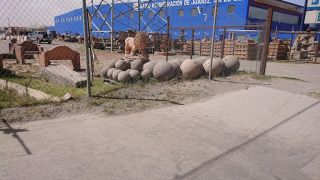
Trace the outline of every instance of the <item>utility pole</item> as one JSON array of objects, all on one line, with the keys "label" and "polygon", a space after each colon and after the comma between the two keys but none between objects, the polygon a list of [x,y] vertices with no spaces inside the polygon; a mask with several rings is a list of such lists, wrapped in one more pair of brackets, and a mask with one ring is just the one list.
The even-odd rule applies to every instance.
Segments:
[{"label": "utility pole", "polygon": [[218,7],[219,0],[215,0],[214,16],[213,17],[213,28],[212,33],[211,44],[210,57],[210,61],[209,76],[209,80],[211,80],[212,76],[211,78],[212,74],[212,69],[213,53],[214,45],[214,41],[216,30],[216,21],[217,17]]},{"label": "utility pole", "polygon": [[90,46],[88,35],[89,31],[88,26],[88,17],[86,4],[86,0],[81,1],[83,2],[82,12],[83,16],[83,24],[84,42],[85,47],[86,65],[87,85],[87,96],[90,97],[91,97],[91,80],[90,75],[91,77],[90,63],[90,59],[89,44]]},{"label": "utility pole", "polygon": [[273,8],[268,8],[268,12],[267,17],[265,29],[263,42],[264,48],[263,46],[261,61],[259,75],[265,75],[266,67],[267,57],[269,46],[270,35],[272,23],[273,13]]}]

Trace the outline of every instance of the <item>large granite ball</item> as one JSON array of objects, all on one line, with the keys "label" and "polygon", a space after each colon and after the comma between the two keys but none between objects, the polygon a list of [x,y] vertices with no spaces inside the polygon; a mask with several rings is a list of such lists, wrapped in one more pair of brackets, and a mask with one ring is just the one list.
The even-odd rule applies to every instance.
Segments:
[{"label": "large granite ball", "polygon": [[182,64],[183,60],[179,59],[175,59],[168,62],[174,62],[178,64],[180,66]]},{"label": "large granite ball", "polygon": [[131,69],[134,70],[138,70],[138,71],[142,70],[143,66],[143,64],[142,60],[135,60],[131,62]]},{"label": "large granite ball", "polygon": [[115,72],[112,73],[112,79],[116,81],[118,81],[118,76],[120,72],[123,72],[121,70],[117,69],[113,71]]},{"label": "large granite ball", "polygon": [[160,81],[167,81],[173,78],[175,74],[174,68],[173,67],[170,63],[166,62],[158,62],[155,66],[153,70],[153,74],[154,78],[155,78]]},{"label": "large granite ball", "polygon": [[112,79],[112,76],[113,72],[117,69],[113,68],[110,68],[107,73],[107,77],[111,79]]},{"label": "large granite ball", "polygon": [[194,61],[190,59],[186,60],[182,63],[180,67],[184,78],[189,79],[194,79],[199,78],[202,74],[204,70],[203,71],[203,67]]},{"label": "large granite ball", "polygon": [[[219,58],[215,58],[212,60],[211,75],[212,77],[217,76],[222,72],[224,64],[222,60]],[[211,59],[207,59],[203,65],[204,69],[206,74],[209,75],[210,67],[210,63]]]},{"label": "large granite ball", "polygon": [[230,56],[225,56],[223,59],[223,61],[225,65],[226,70],[230,72],[230,73],[234,73],[235,72],[239,69],[240,65],[240,63],[238,59],[234,56],[228,55]]},{"label": "large granite ball", "polygon": [[118,75],[118,81],[124,83],[130,82],[131,78],[129,73],[125,71],[121,71]]},{"label": "large granite ball", "polygon": [[156,63],[152,62],[148,62],[143,65],[143,70],[147,69],[152,72],[154,67],[155,67]]},{"label": "large granite ball", "polygon": [[130,66],[130,62],[129,62],[122,60],[118,60],[115,65],[115,68],[123,71],[127,70]]},{"label": "large granite ball", "polygon": [[107,62],[106,67],[108,67],[110,69],[111,68],[115,68],[115,63],[116,65],[117,60],[110,60],[112,61],[108,61],[108,64]]},{"label": "large granite ball", "polygon": [[132,77],[132,80],[136,81],[140,79],[141,77],[141,75],[139,71],[137,70],[132,70],[129,72],[131,79]]},{"label": "large granite ball", "polygon": [[208,58],[206,57],[201,57],[194,59],[195,62],[202,66],[203,66],[203,65]]},{"label": "large granite ball", "polygon": [[102,78],[107,79],[108,77],[108,75],[107,75],[110,68],[109,67],[105,67],[101,70],[101,74],[100,72]]},{"label": "large granite ball", "polygon": [[141,76],[143,80],[147,80],[151,78],[152,77],[152,73],[149,69],[145,69],[141,72]]},{"label": "large granite ball", "polygon": [[169,62],[172,66],[174,70],[175,75],[173,76],[178,76],[182,75],[182,70],[181,72],[180,65],[175,61],[169,61],[168,64]]}]

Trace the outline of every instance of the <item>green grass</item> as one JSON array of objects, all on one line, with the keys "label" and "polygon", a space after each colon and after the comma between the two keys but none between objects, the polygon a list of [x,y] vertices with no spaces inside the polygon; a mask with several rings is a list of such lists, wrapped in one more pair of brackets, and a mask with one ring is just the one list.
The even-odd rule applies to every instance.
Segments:
[{"label": "green grass", "polygon": [[[8,81],[12,82],[38,90],[57,97],[61,97],[67,93],[70,93],[73,97],[78,98],[84,97],[87,93],[87,89],[85,88],[77,88],[70,86],[62,85],[58,85],[52,84],[48,82],[43,78],[39,78],[24,76],[18,76],[8,72],[4,73],[0,73],[0,79],[8,80]],[[114,90],[122,88],[127,86],[125,84],[121,84],[111,85],[106,84],[99,79],[94,79],[92,83],[93,84],[92,89],[92,94],[105,94]]]},{"label": "green grass", "polygon": [[258,74],[254,72],[239,71],[235,74],[238,75],[249,75],[254,79],[261,81],[268,81],[272,79],[278,78],[279,79],[292,80],[305,82],[307,81],[291,77],[279,76],[263,75],[265,76],[261,75],[258,75]]},{"label": "green grass", "polygon": [[0,88],[0,109],[15,107],[21,107],[37,105],[47,103],[44,101],[39,101],[31,97],[27,96],[22,96],[18,95],[15,91],[11,90],[1,90]]}]

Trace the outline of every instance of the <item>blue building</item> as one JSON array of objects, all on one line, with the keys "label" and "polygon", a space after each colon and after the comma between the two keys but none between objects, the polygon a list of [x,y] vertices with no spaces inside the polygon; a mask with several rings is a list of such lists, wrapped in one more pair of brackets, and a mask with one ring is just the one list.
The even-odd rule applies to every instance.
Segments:
[{"label": "blue building", "polygon": [[[155,32],[166,33],[167,16],[170,16],[171,33],[174,37],[179,35],[179,28],[207,27],[212,26],[214,8],[215,0],[160,0],[141,0],[140,2],[120,3],[115,3],[114,7],[113,32],[132,30],[139,30],[147,32]],[[286,31],[299,30],[304,10],[304,7],[280,0],[219,0],[219,6],[217,20],[217,26],[240,26],[260,24],[266,21],[267,13],[267,9],[271,7],[274,9],[272,28],[273,30]],[[97,36],[108,37],[111,30],[111,20],[112,18],[111,7],[108,3],[103,5],[96,5],[88,7],[90,14],[95,14],[92,20],[92,25],[93,35]],[[83,35],[82,19],[82,9],[77,9],[72,11],[55,17],[55,28],[58,33],[63,34],[63,33]],[[206,28],[196,32],[196,38],[202,38],[206,36],[210,36],[212,29]],[[190,37],[190,33],[187,33],[187,37]],[[139,22],[140,15],[140,24]]]}]

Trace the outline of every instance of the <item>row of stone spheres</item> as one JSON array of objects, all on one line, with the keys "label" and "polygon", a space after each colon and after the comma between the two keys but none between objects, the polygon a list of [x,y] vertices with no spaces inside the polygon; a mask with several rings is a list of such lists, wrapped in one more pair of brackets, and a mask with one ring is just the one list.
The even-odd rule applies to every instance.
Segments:
[{"label": "row of stone spheres", "polygon": [[[205,75],[209,76],[210,66],[210,58],[206,57],[202,57],[195,59],[177,60],[153,62],[147,62],[145,63],[141,60],[135,60],[131,61],[127,60],[114,60],[110,62],[107,66],[102,69],[101,73],[102,79],[109,79],[120,82],[125,83],[134,82],[140,80],[148,80],[153,77],[159,81],[167,81],[177,77],[182,77],[186,79],[196,79],[201,77]],[[211,71],[211,77],[222,76],[227,76],[239,70],[240,64],[239,60],[234,56],[226,56],[222,59],[218,58],[214,58],[212,62]]]}]

